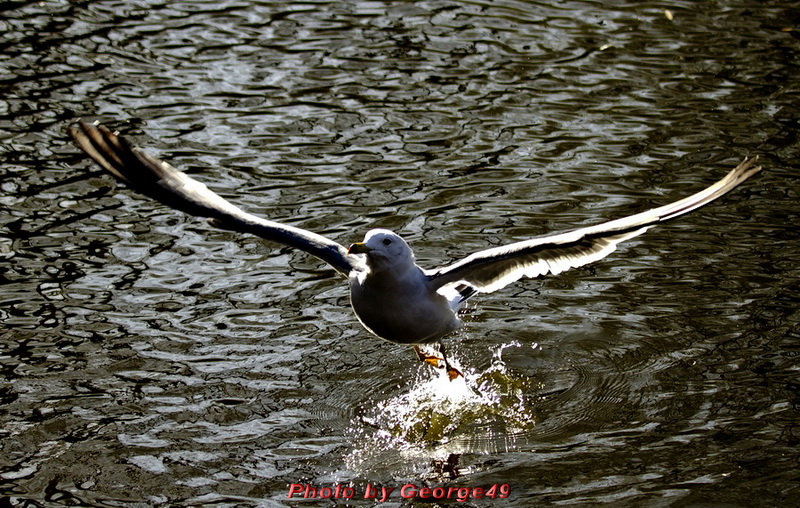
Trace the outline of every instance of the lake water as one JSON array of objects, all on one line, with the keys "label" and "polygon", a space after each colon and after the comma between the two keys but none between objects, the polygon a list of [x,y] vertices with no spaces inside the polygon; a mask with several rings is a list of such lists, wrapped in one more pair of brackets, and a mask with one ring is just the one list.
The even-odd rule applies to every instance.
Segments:
[{"label": "lake water", "polygon": [[[0,332],[0,506],[332,506],[411,506],[414,492],[462,506],[598,505],[633,506],[787,506],[800,504],[800,364],[800,235],[797,225],[800,158],[800,10],[778,1],[649,2],[379,1],[46,1],[3,3],[0,21],[0,225]],[[446,342],[468,379],[451,384],[417,361],[411,349],[374,338],[361,328],[349,308],[345,283],[315,258],[210,226],[141,197],[106,176],[71,143],[65,129],[78,118],[103,121],[252,212],[316,231],[348,245],[374,226],[395,229],[411,243],[422,266],[442,265],[482,248],[630,214],[692,193],[719,179],[744,156],[759,154],[766,170],[717,203],[639,236],[599,263],[550,278],[524,281],[472,301],[462,329]]]}]

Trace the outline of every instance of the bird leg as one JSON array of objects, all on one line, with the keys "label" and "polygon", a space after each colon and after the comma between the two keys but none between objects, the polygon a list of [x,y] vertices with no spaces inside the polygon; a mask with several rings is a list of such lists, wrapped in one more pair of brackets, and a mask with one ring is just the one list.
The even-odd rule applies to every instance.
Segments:
[{"label": "bird leg", "polygon": [[420,360],[429,364],[437,368],[441,367],[440,366],[440,362],[444,359],[439,356],[434,354],[431,354],[424,350],[418,345],[414,345],[413,347]]},{"label": "bird leg", "polygon": [[433,354],[424,350],[418,345],[413,346],[420,360],[438,368],[444,367],[446,369],[449,379],[452,381],[460,377],[464,377],[463,373],[458,369],[452,366],[448,360],[444,346],[441,342],[437,342]]}]

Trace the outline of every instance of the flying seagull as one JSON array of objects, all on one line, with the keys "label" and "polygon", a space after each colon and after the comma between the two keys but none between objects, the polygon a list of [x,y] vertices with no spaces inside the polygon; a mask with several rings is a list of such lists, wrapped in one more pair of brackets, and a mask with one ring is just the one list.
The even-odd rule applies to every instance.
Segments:
[{"label": "flying seagull", "polygon": [[361,242],[354,243],[347,248],[321,235],[299,228],[264,219],[246,212],[211,191],[206,186],[146,152],[103,125],[80,122],[70,127],[70,133],[75,141],[95,162],[134,189],[166,205],[195,216],[204,217],[215,227],[253,234],[269,241],[299,249],[319,258],[349,280],[351,306],[362,325],[374,335],[396,343],[413,345],[420,359],[446,370],[451,380],[463,375],[447,358],[441,339],[460,327],[459,311],[467,300],[477,293],[491,293],[524,277],[537,277],[560,272],[599,260],[614,251],[618,243],[642,234],[651,227],[701,207],[724,195],[758,172],[757,157],[745,159],[721,180],[694,195],[669,204],[633,215],[587,227],[526,240],[476,252],[450,265],[432,269],[423,269],[417,265],[411,248],[397,233],[384,229],[369,230]]}]

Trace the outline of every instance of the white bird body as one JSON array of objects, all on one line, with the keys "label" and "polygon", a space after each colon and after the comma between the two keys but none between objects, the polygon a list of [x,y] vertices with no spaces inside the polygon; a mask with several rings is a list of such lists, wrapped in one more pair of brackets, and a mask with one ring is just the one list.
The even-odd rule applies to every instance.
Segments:
[{"label": "white bird body", "polygon": [[[210,223],[221,228],[254,234],[267,240],[297,248],[320,258],[349,280],[351,305],[363,326],[377,336],[397,343],[408,344],[438,343],[445,364],[452,373],[439,340],[459,327],[458,311],[467,299],[477,293],[491,293],[521,278],[555,274],[599,260],[615,250],[618,243],[641,234],[654,225],[694,210],[726,194],[760,170],[755,158],[744,160],[721,180],[697,193],[673,203],[626,217],[566,232],[522,241],[474,253],[459,261],[437,269],[425,270],[416,265],[412,250],[398,234],[384,229],[370,230],[362,242],[352,244],[349,249],[316,233],[264,219],[245,212],[208,189],[205,185],[180,172],[167,163],[153,157],[103,126],[80,123],[69,129],[77,144],[100,165],[135,189],[169,206],[194,215],[208,218]],[[435,363],[436,358],[424,355],[417,349],[420,358]]]},{"label": "white bird body", "polygon": [[376,229],[368,232],[363,243],[352,245],[349,252],[365,254],[367,259],[362,267],[350,273],[350,300],[356,315],[363,326],[375,335],[394,342],[408,344],[422,344],[436,341],[459,327],[460,323],[457,313],[460,307],[455,293],[451,299],[439,292],[422,269],[416,265],[412,251],[400,236],[388,230]]}]

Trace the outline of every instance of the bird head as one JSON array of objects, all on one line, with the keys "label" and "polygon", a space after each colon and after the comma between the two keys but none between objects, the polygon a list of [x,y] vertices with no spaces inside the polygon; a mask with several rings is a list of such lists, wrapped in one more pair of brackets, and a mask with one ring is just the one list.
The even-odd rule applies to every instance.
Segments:
[{"label": "bird head", "polygon": [[391,269],[396,270],[414,265],[414,256],[408,244],[398,235],[391,231],[383,229],[375,229],[368,232],[363,241],[352,244],[348,250],[348,254],[365,254],[367,258],[367,263],[372,271],[377,272]]}]

